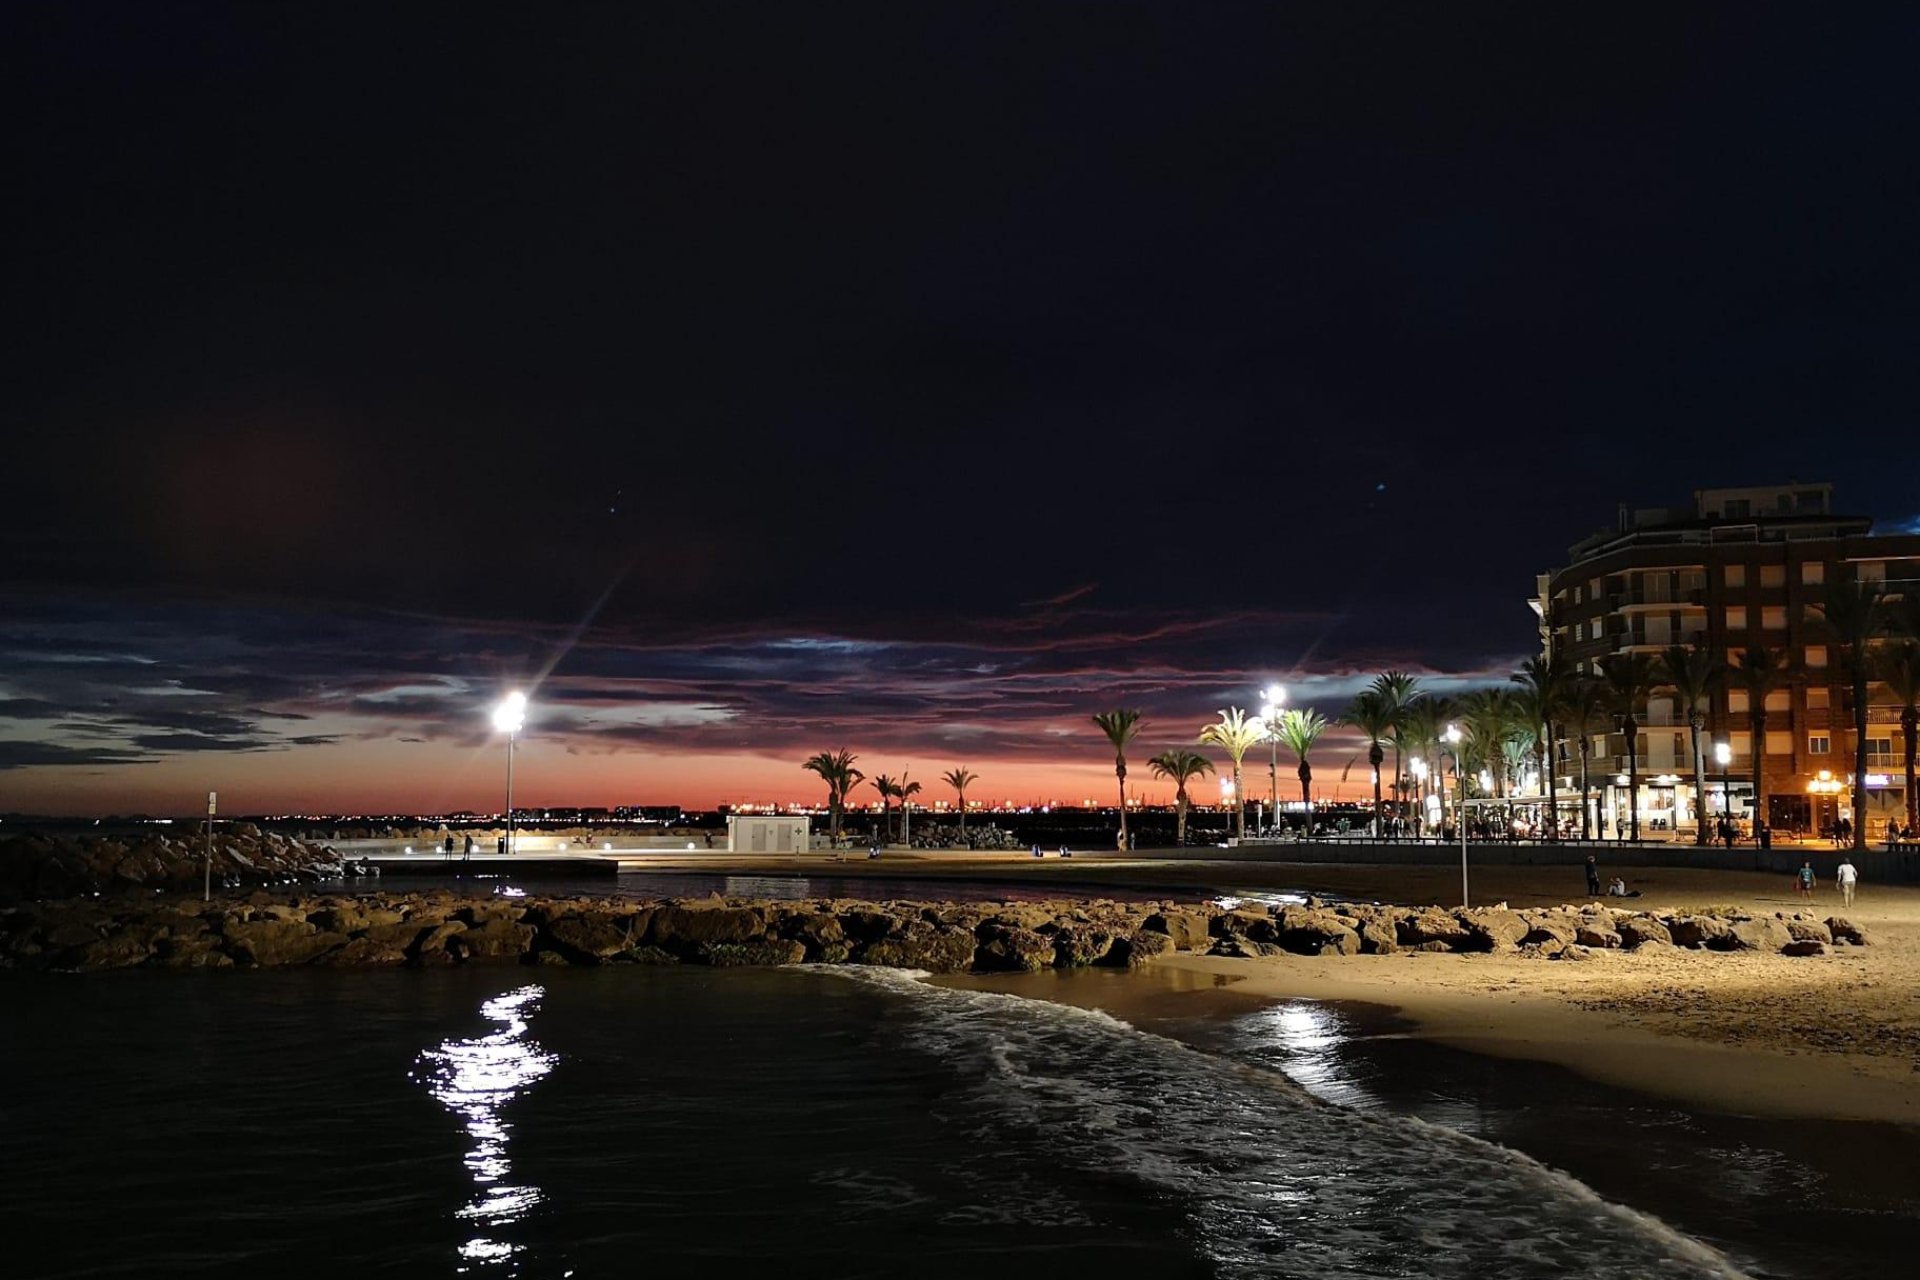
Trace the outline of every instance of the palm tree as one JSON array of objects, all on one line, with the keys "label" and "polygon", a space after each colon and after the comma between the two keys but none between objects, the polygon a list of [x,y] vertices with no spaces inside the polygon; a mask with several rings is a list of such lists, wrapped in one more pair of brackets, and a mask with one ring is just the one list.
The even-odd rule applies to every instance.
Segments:
[{"label": "palm tree", "polygon": [[1705,814],[1705,777],[1702,733],[1706,726],[1706,712],[1727,676],[1726,664],[1710,651],[1692,646],[1675,644],[1668,647],[1660,656],[1659,680],[1674,688],[1677,702],[1685,709],[1691,736],[1691,748],[1694,765],[1696,805],[1696,844],[1704,846],[1710,842]]},{"label": "palm tree", "polygon": [[1611,709],[1619,719],[1628,754],[1629,839],[1638,842],[1639,836],[1637,736],[1640,728],[1638,715],[1658,677],[1657,667],[1651,655],[1633,652],[1621,652],[1599,659],[1600,673]]},{"label": "palm tree", "polygon": [[1838,665],[1851,684],[1855,759],[1852,794],[1852,848],[1866,848],[1867,792],[1865,782],[1867,765],[1868,693],[1871,670],[1871,645],[1886,629],[1886,601],[1883,587],[1878,583],[1862,581],[1846,582],[1836,578],[1826,584],[1823,601],[1815,606],[1821,611],[1835,643]]},{"label": "palm tree", "polygon": [[1765,703],[1768,695],[1785,677],[1788,669],[1784,657],[1764,647],[1751,647],[1741,652],[1738,662],[1731,670],[1732,679],[1743,688],[1748,697],[1752,759],[1752,781],[1755,810],[1755,836],[1766,824],[1766,804],[1764,760],[1767,716]]},{"label": "palm tree", "polygon": [[1176,786],[1177,845],[1184,847],[1188,812],[1190,801],[1186,787],[1188,781],[1204,773],[1211,773],[1214,767],[1202,754],[1181,748],[1174,748],[1159,753],[1149,760],[1149,767],[1154,776],[1173,780]]},{"label": "palm tree", "polygon": [[1516,712],[1533,727],[1536,744],[1534,754],[1537,769],[1543,781],[1548,801],[1548,831],[1550,840],[1558,838],[1557,775],[1551,756],[1556,737],[1555,727],[1568,693],[1572,672],[1563,660],[1535,656],[1528,660],[1510,679],[1518,688],[1512,697]]},{"label": "palm tree", "polygon": [[1901,707],[1900,721],[1903,735],[1906,809],[1906,824],[1910,831],[1920,824],[1920,796],[1916,795],[1916,737],[1920,730],[1920,642],[1906,638],[1877,654],[1878,675]]},{"label": "palm tree", "polygon": [[840,839],[846,800],[849,792],[864,779],[865,775],[853,766],[857,756],[846,749],[836,751],[822,751],[802,763],[802,768],[816,773],[827,784],[831,840],[836,846]]},{"label": "palm tree", "polygon": [[892,798],[899,794],[899,782],[888,775],[879,775],[871,780],[882,801],[882,816],[879,826],[879,834],[875,844],[886,843],[891,840],[891,812],[889,803]]},{"label": "palm tree", "polygon": [[1415,701],[1421,697],[1417,678],[1405,671],[1391,670],[1378,675],[1368,686],[1369,690],[1380,697],[1392,721],[1392,739],[1394,747],[1394,789],[1397,811],[1402,782],[1403,751],[1405,734],[1404,720]]},{"label": "palm tree", "polygon": [[1128,847],[1126,780],[1127,769],[1125,748],[1144,727],[1139,710],[1124,708],[1092,715],[1092,720],[1107,737],[1115,752],[1115,771],[1119,789],[1120,813],[1117,847],[1123,850]]},{"label": "palm tree", "polygon": [[954,789],[957,795],[959,822],[959,837],[964,844],[965,839],[966,789],[977,779],[977,775],[963,767],[957,767],[943,775],[943,781]]},{"label": "palm tree", "polygon": [[1206,726],[1199,736],[1199,743],[1221,746],[1232,760],[1234,794],[1236,806],[1236,835],[1238,839],[1245,839],[1245,804],[1242,783],[1242,766],[1245,753],[1266,737],[1265,729],[1260,720],[1247,718],[1240,708],[1232,707],[1218,712],[1221,718],[1218,723]]},{"label": "palm tree", "polygon": [[1461,697],[1459,707],[1472,750],[1481,766],[1492,776],[1494,797],[1504,797],[1505,745],[1513,733],[1517,718],[1511,702],[1504,690],[1489,688],[1475,690]]},{"label": "palm tree", "polygon": [[911,798],[922,791],[922,783],[907,781],[908,770],[903,770],[902,778],[894,793],[901,803],[900,839],[902,844],[908,844],[910,836],[910,810]]},{"label": "palm tree", "polygon": [[1306,814],[1306,830],[1309,837],[1315,832],[1311,800],[1312,771],[1308,755],[1330,725],[1320,713],[1311,709],[1288,709],[1279,717],[1275,735],[1284,746],[1295,754],[1299,761],[1297,772],[1301,784],[1303,804]]},{"label": "palm tree", "polygon": [[[1455,702],[1449,697],[1426,695],[1403,708],[1400,718],[1408,745],[1426,765],[1427,774],[1443,792],[1437,754],[1442,732],[1455,714]],[[1416,807],[1416,821],[1423,829],[1425,818],[1424,793]]]},{"label": "palm tree", "polygon": [[1581,785],[1581,838],[1584,842],[1592,838],[1590,807],[1590,764],[1594,729],[1605,726],[1606,695],[1602,684],[1592,677],[1577,675],[1571,679],[1563,706],[1568,728],[1577,736]]},{"label": "palm tree", "polygon": [[1355,696],[1342,718],[1342,722],[1359,730],[1368,743],[1367,757],[1372,770],[1374,807],[1373,820],[1373,833],[1376,840],[1382,836],[1381,775],[1385,757],[1383,741],[1396,728],[1396,713],[1377,688],[1370,688]]}]

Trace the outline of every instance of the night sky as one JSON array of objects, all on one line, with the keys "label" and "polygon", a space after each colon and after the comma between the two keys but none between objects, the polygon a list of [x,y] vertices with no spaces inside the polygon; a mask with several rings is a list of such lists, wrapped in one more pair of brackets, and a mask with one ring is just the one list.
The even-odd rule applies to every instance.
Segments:
[{"label": "night sky", "polygon": [[[1841,506],[1900,524],[1915,519],[1917,63],[1920,15],[1897,7],[1025,4],[360,5],[18,4],[5,8],[6,500],[0,507],[0,810],[189,812],[210,786],[233,811],[497,808],[501,754],[484,713],[508,686],[535,698],[515,798],[534,805],[819,798],[803,756],[849,745],[870,773],[975,768],[978,799],[1106,798],[1112,757],[1087,714],[1137,704],[1152,717],[1142,759],[1275,678],[1330,713],[1383,665],[1431,673],[1437,688],[1501,677],[1533,648],[1532,579],[1626,503],[1682,503],[1696,486],[1833,479]],[[1336,740],[1318,770],[1330,787],[1354,746]]]}]

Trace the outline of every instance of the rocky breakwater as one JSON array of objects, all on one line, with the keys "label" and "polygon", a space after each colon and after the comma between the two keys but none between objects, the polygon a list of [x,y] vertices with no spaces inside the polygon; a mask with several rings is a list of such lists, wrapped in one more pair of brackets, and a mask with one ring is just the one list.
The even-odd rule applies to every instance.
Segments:
[{"label": "rocky breakwater", "polygon": [[1413,908],[1362,904],[1325,904],[1309,898],[1307,905],[1276,908],[1246,904],[1208,917],[1212,956],[1249,957],[1288,954],[1382,955],[1401,951],[1459,953],[1512,952],[1545,959],[1585,960],[1597,951],[1683,948],[1719,952],[1743,951],[1814,957],[1835,946],[1866,945],[1865,931],[1843,917],[1818,918],[1809,913],[1653,912],[1619,910],[1597,903],[1515,911],[1503,905],[1476,909]]},{"label": "rocky breakwater", "polygon": [[[184,827],[177,834],[159,830],[132,836],[93,837],[27,833],[0,840],[0,903],[154,891],[184,892],[200,889],[207,874],[208,841],[198,832]],[[238,887],[338,879],[345,873],[339,855],[327,847],[240,823],[219,827],[210,840],[214,886]]]},{"label": "rocky breakwater", "polygon": [[185,968],[429,966],[489,962],[586,966],[612,964],[741,966],[810,963],[853,963],[944,972],[1017,972],[1088,966],[1138,967],[1177,950],[1237,957],[1512,951],[1543,957],[1584,958],[1596,950],[1689,947],[1712,951],[1758,950],[1805,956],[1838,944],[1864,944],[1863,933],[1843,919],[1617,912],[1596,905],[1535,911],[1417,909],[1363,905],[1221,906],[1074,901],[994,904],[921,902],[563,899],[466,898],[441,892],[275,900],[262,893],[241,901],[64,899],[0,909],[0,968],[79,971],[140,967]]}]

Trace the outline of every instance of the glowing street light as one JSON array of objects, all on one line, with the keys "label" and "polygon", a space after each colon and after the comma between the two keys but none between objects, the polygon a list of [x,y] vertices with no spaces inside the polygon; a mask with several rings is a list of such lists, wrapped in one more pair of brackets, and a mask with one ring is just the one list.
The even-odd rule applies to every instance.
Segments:
[{"label": "glowing street light", "polygon": [[[1277,797],[1277,771],[1278,723],[1286,698],[1286,691],[1282,685],[1275,682],[1262,691],[1263,704],[1261,710],[1262,724],[1270,744],[1270,787],[1269,812],[1277,824],[1279,811]],[[1307,835],[1312,835],[1310,822]]]},{"label": "glowing street light", "polygon": [[1441,736],[1451,749],[1454,757],[1456,784],[1456,815],[1460,834],[1463,909],[1470,905],[1468,878],[1466,803],[1461,745],[1465,736],[1456,724],[1449,724]]},{"label": "glowing street light", "polygon": [[505,848],[508,853],[513,851],[514,820],[512,795],[513,777],[513,752],[516,739],[524,726],[528,700],[523,692],[516,690],[507,694],[492,712],[492,722],[495,730],[507,734],[506,809],[506,827]]},{"label": "glowing street light", "polygon": [[1722,775],[1722,815],[1730,819],[1731,810],[1730,801],[1730,772],[1729,768],[1732,757],[1731,746],[1726,740],[1714,744],[1714,756]]}]

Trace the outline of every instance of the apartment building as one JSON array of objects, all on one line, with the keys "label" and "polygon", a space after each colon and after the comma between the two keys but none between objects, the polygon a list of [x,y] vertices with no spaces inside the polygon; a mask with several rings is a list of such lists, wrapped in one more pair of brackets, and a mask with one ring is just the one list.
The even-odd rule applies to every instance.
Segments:
[{"label": "apartment building", "polygon": [[[1543,650],[1593,674],[1601,657],[1627,650],[1656,654],[1673,643],[1704,647],[1732,665],[1735,653],[1759,645],[1785,654],[1791,672],[1767,700],[1764,741],[1754,743],[1746,694],[1734,687],[1720,692],[1707,712],[1703,742],[1728,744],[1733,755],[1723,777],[1711,744],[1703,747],[1709,775],[1705,798],[1695,795],[1687,714],[1665,690],[1656,690],[1640,719],[1640,810],[1643,833],[1692,832],[1704,807],[1711,823],[1725,802],[1743,822],[1760,815],[1777,831],[1819,831],[1850,806],[1852,787],[1864,782],[1873,830],[1904,811],[1900,710],[1879,686],[1869,690],[1868,774],[1854,780],[1851,691],[1836,664],[1819,604],[1828,581],[1880,581],[1895,595],[1920,585],[1920,535],[1876,532],[1872,518],[1835,513],[1830,484],[1699,490],[1688,508],[1619,509],[1615,529],[1594,534],[1571,547],[1567,566],[1537,577],[1534,600]],[[1621,829],[1628,810],[1624,736],[1617,731],[1594,736],[1591,760],[1594,818],[1612,833]],[[1567,740],[1554,744],[1560,786],[1577,788],[1567,803],[1577,818],[1578,742]],[[1751,795],[1753,752],[1763,752],[1766,797]]]}]

